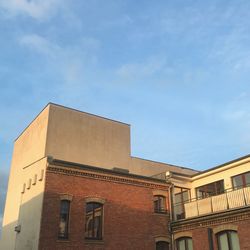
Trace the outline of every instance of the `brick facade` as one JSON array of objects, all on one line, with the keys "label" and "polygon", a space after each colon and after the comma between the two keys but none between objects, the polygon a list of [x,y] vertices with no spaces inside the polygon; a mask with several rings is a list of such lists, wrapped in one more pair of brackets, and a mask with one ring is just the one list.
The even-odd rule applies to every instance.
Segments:
[{"label": "brick facade", "polygon": [[[153,204],[153,193],[157,190],[164,192],[168,200],[168,185],[165,183],[156,183],[123,177],[120,183],[116,178],[116,182],[111,180],[107,177],[114,178],[114,176],[106,176],[107,180],[103,180],[73,175],[60,174],[55,171],[47,171],[43,208],[41,227],[39,249],[53,250],[58,249],[62,250],[71,249],[90,249],[94,250],[101,249],[119,249],[150,250],[155,249],[155,238],[161,236],[170,238],[168,232],[169,224],[169,218],[168,214],[155,214]],[[99,198],[105,200],[104,207],[104,232],[102,241],[93,241],[85,240],[84,236],[85,224],[85,203],[87,198]],[[60,198],[62,194],[69,194],[72,198],[70,212],[69,240],[58,240],[58,233],[60,202]],[[136,184],[128,183],[135,180]]]},{"label": "brick facade", "polygon": [[250,229],[250,208],[243,208],[238,210],[233,211],[229,216],[229,212],[218,214],[220,215],[213,218],[212,214],[209,218],[201,217],[195,221],[190,220],[190,222],[186,221],[181,222],[173,223],[173,229],[174,235],[176,235],[175,239],[178,239],[180,234],[180,237],[191,237],[193,241],[193,250],[211,250],[209,247],[209,241],[208,230],[210,229],[212,233],[213,248],[211,249],[218,250],[217,237],[217,233],[223,231],[232,230],[237,232],[239,238],[240,250],[250,250],[250,239],[249,235]]}]

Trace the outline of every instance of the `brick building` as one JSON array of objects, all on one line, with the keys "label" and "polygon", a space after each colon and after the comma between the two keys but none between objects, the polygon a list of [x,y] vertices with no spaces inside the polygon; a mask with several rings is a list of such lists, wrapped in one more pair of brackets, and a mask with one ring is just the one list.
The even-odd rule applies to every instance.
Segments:
[{"label": "brick building", "polygon": [[248,235],[250,231],[250,157],[247,156],[202,172],[173,165],[146,160],[131,156],[130,147],[130,125],[54,104],[48,104],[39,115],[35,118],[15,141],[3,222],[3,231],[0,248],[4,250],[55,249],[105,249],[166,250],[170,249],[185,250],[225,250],[250,249],[250,241]]}]

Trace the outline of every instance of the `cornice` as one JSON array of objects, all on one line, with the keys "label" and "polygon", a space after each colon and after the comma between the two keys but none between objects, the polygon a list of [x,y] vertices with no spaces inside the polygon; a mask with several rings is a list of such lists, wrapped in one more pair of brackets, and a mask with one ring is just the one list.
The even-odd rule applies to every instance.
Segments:
[{"label": "cornice", "polygon": [[201,216],[196,218],[185,220],[173,222],[172,221],[171,225],[173,232],[185,231],[206,227],[211,227],[219,224],[232,223],[245,220],[249,220],[250,218],[250,207],[244,207],[246,208],[242,208],[221,213],[217,214],[211,214],[207,216]]},{"label": "cornice", "polygon": [[96,180],[112,182],[127,184],[136,186],[140,186],[152,189],[167,190],[168,188],[168,184],[161,183],[157,183],[158,181],[149,180],[145,180],[134,177],[121,176],[117,175],[114,173],[108,173],[106,174],[88,170],[82,169],[84,170],[52,165],[47,166],[47,171],[51,173],[60,174],[71,176],[76,176],[85,178],[96,179]]}]

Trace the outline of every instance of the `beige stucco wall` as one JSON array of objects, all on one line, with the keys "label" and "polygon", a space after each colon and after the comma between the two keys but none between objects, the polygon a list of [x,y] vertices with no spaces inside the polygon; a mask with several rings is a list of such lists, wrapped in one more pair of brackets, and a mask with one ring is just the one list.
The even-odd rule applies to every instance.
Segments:
[{"label": "beige stucco wall", "polygon": [[[38,181],[22,194],[21,191],[24,183],[33,178],[36,173],[38,177],[41,170],[46,168],[46,157],[51,156],[56,159],[83,164],[111,169],[115,167],[129,169],[130,173],[147,176],[155,175],[167,171],[172,171],[187,174],[194,174],[196,171],[162,163],[131,157],[130,146],[130,126],[126,124],[53,104],[49,104],[31,123],[15,141],[10,174],[3,222],[3,226],[2,239],[0,243],[0,249],[8,250],[19,249],[37,249],[39,231],[44,188],[44,181]],[[17,224],[21,224],[21,232],[18,234],[13,230]],[[27,227],[28,223],[31,227]]]},{"label": "beige stucco wall", "polygon": [[47,162],[47,158],[43,158],[43,159],[23,170],[26,177],[24,181],[25,186],[24,193],[21,194],[21,201],[18,220],[18,225],[21,225],[21,232],[16,234],[16,246],[15,250],[33,250],[38,249],[39,238],[40,230],[40,224],[41,220],[43,199],[45,182],[45,178]]},{"label": "beige stucco wall", "polygon": [[130,172],[135,174],[147,176],[152,176],[163,172],[170,171],[171,171],[184,174],[194,174],[198,172],[196,171],[191,169],[185,168],[183,168],[167,164],[159,162],[151,161],[152,160],[147,160],[135,157],[131,157]]},{"label": "beige stucco wall", "polygon": [[16,233],[14,230],[14,228],[17,224],[19,214],[19,210],[21,203],[21,194],[22,186],[25,180],[29,177],[29,173],[23,169],[25,167],[35,162],[45,156],[45,146],[47,130],[49,108],[47,106],[40,114],[26,129],[19,137],[15,142],[14,147],[13,153],[10,173],[6,200],[4,213],[3,222],[2,238],[0,244],[0,249],[9,250],[13,250],[15,246]]},{"label": "beige stucco wall", "polygon": [[94,166],[108,168],[110,169],[115,167],[124,168],[128,168],[130,159],[130,126],[126,124],[99,117],[97,116],[82,112],[55,105],[50,105],[50,113],[47,142],[46,151],[46,155],[50,155],[57,159]]},{"label": "beige stucco wall", "polygon": [[195,198],[195,188],[204,185],[217,181],[222,180],[224,180],[224,189],[228,189],[232,188],[232,181],[231,177],[248,171],[250,170],[250,157],[243,159],[226,165],[215,169],[193,177],[191,186],[192,186],[191,192],[192,198]]}]

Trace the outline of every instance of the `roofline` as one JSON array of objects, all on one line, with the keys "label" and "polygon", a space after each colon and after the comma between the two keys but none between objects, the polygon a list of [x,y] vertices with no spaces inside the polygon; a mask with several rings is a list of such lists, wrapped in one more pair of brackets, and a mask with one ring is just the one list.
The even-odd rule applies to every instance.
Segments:
[{"label": "roofline", "polygon": [[163,184],[170,184],[170,183],[164,180],[156,179],[156,178],[139,175],[127,173],[120,172],[109,169],[82,164],[73,162],[66,161],[58,159],[53,159],[48,162],[53,165],[54,164],[58,166],[69,167],[75,168],[77,169],[88,170],[98,172],[111,174],[121,176],[132,178],[142,179],[144,180],[156,182],[159,182]]},{"label": "roofline", "polygon": [[59,107],[70,110],[85,114],[99,118],[114,122],[129,126],[131,126],[130,124],[116,120],[105,117],[98,115],[94,114],[79,110],[80,109],[76,109],[72,108],[62,105],[51,102],[50,101],[47,105],[47,106],[50,105],[56,106]]},{"label": "roofline", "polygon": [[18,140],[19,138],[28,128],[37,118],[47,107],[51,105],[51,106],[55,106],[70,110],[85,114],[99,118],[114,122],[129,126],[130,127],[131,125],[127,123],[122,122],[117,120],[115,120],[101,116],[93,114],[76,109],[65,106],[51,102],[48,102],[41,111],[36,115],[34,119],[29,123],[28,124],[16,138],[14,141],[14,142]]},{"label": "roofline", "polygon": [[195,177],[197,176],[208,172],[211,171],[218,169],[221,167],[223,167],[230,164],[234,163],[238,161],[243,160],[249,157],[250,157],[250,154],[247,154],[247,155],[237,158],[222,164],[216,166],[200,172],[193,175],[191,175],[191,177]]},{"label": "roofline", "polygon": [[[185,169],[197,172],[199,172],[199,170],[197,170],[187,167],[180,166],[167,163],[153,160],[151,160],[139,157],[133,156],[131,156],[131,158],[135,158],[147,161],[156,163],[165,164],[170,166],[175,167],[182,169]],[[193,176],[192,174],[191,176]]]},{"label": "roofline", "polygon": [[15,143],[28,128],[29,126],[30,128],[30,126],[40,115],[49,105],[51,103],[49,103],[45,106],[44,107],[44,108],[33,118],[31,122],[28,123],[28,124],[22,131],[14,140]]}]

